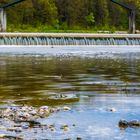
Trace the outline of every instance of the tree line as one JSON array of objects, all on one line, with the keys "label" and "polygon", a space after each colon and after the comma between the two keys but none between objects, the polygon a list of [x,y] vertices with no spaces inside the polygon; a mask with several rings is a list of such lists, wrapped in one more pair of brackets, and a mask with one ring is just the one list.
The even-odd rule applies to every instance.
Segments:
[{"label": "tree line", "polygon": [[[47,30],[50,28],[53,29],[57,30],[78,29],[102,29],[102,28],[106,29],[110,29],[114,28],[117,30],[126,30],[128,27],[128,11],[127,11],[123,8],[115,4],[114,4],[109,0],[27,0],[19,4],[8,9],[7,8],[8,24],[15,28],[19,26],[23,27],[27,25],[35,28],[42,27]],[[137,15],[136,21],[137,29],[139,29],[140,27],[140,0],[123,0],[123,2],[129,5],[136,7],[136,11]],[[1,3],[1,5],[10,1],[11,0],[1,0],[0,5]]]}]

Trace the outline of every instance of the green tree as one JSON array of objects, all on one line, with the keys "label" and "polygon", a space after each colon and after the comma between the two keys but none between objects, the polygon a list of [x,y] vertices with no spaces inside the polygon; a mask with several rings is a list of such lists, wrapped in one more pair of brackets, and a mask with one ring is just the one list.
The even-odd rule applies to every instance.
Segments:
[{"label": "green tree", "polygon": [[85,17],[85,19],[87,23],[88,26],[92,26],[95,22],[95,19],[93,13],[91,12],[90,14]]}]

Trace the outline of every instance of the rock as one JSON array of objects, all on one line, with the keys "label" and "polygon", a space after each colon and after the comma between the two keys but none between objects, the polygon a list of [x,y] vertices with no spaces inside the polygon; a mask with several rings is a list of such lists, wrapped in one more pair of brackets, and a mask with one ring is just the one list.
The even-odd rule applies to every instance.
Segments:
[{"label": "rock", "polygon": [[22,125],[20,124],[15,124],[14,127],[22,127]]},{"label": "rock", "polygon": [[56,127],[52,124],[53,125],[49,125],[48,128],[52,128]]},{"label": "rock", "polygon": [[23,131],[22,130],[21,128],[11,127],[12,128],[7,128],[7,131],[14,131],[18,133]]},{"label": "rock", "polygon": [[69,126],[65,124],[66,125],[64,125],[59,129],[63,129],[65,131],[69,131]]},{"label": "rock", "polygon": [[10,140],[10,139],[13,140],[23,140],[23,138],[17,137],[15,136],[5,135],[3,138]]},{"label": "rock", "polygon": [[50,114],[50,110],[48,106],[43,106],[39,108],[38,111],[39,114],[42,118],[43,116],[42,115],[46,116]]},{"label": "rock", "polygon": [[107,111],[111,112],[115,112],[118,111],[114,108],[108,108]]},{"label": "rock", "polygon": [[51,131],[55,131],[55,128],[50,128]]},{"label": "rock", "polygon": [[27,112],[18,112],[17,115],[17,117],[24,118],[22,119],[27,119],[31,117],[29,113]]},{"label": "rock", "polygon": [[12,127],[11,128],[7,128],[7,131],[14,131],[18,128]]},{"label": "rock", "polygon": [[22,129],[20,128],[18,128],[14,131],[17,133],[21,133],[22,131]]},{"label": "rock", "polygon": [[22,129],[28,129],[30,127],[28,125],[24,125],[23,124]]},{"label": "rock", "polygon": [[136,120],[135,120],[128,122],[125,120],[120,120],[119,123],[119,127],[124,129],[128,127],[135,128],[140,128],[140,121]]},{"label": "rock", "polygon": [[26,111],[30,109],[29,108],[28,106],[23,106],[22,108],[21,106],[21,110],[24,112],[28,112]]},{"label": "rock", "polygon": [[89,97],[90,96],[82,95],[79,97],[82,98],[88,99]]},{"label": "rock", "polygon": [[53,125],[49,125],[48,127],[50,130],[51,131],[55,131],[55,125],[51,124]]},{"label": "rock", "polygon": [[58,107],[57,109],[56,107],[56,112],[58,112],[62,109]]},{"label": "rock", "polygon": [[40,126],[41,126],[41,123],[36,121],[26,121],[29,123],[29,127]]},{"label": "rock", "polygon": [[69,127],[64,127],[63,131],[64,130],[65,131],[69,131],[70,130]]},{"label": "rock", "polygon": [[38,114],[37,113],[36,110],[33,110],[29,112],[29,114],[34,116]]},{"label": "rock", "polygon": [[67,98],[67,96],[63,94],[59,94],[55,95],[56,100],[58,97],[58,99],[61,98],[59,99],[63,98]]},{"label": "rock", "polygon": [[61,126],[60,129],[64,129],[64,127],[68,127],[68,125],[64,124],[66,125]]},{"label": "rock", "polygon": [[131,121],[129,123],[129,127],[136,128],[140,127],[140,121],[136,120]]},{"label": "rock", "polygon": [[120,128],[123,129],[127,128],[129,125],[127,121],[125,120],[120,120],[118,125],[119,125]]},{"label": "rock", "polygon": [[47,110],[46,111],[50,108],[47,106],[42,106],[38,109],[41,110],[45,110],[43,111]]},{"label": "rock", "polygon": [[48,99],[58,101],[56,100],[61,101],[61,100],[64,101],[79,101],[79,98],[74,94],[66,94],[68,95],[62,94],[55,94],[57,95],[52,95],[49,97],[48,98]]},{"label": "rock", "polygon": [[64,111],[68,111],[72,109],[71,108],[66,106],[64,107],[63,108]]},{"label": "rock", "polygon": [[77,136],[77,140],[82,140],[82,138],[78,137]]}]

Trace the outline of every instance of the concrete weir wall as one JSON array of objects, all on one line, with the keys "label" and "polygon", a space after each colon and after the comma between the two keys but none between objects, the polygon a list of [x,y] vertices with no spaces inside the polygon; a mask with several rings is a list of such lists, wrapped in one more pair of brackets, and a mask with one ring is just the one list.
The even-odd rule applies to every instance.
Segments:
[{"label": "concrete weir wall", "polygon": [[[111,58],[113,54],[131,54],[131,53],[135,54],[140,53],[140,34],[102,34],[74,33],[0,33],[0,55],[6,54],[15,55],[43,55],[51,56],[54,55],[65,55],[84,56],[93,57],[98,55],[99,56],[111,56]],[[86,37],[90,40],[94,39],[97,40],[98,45],[89,45],[91,44],[85,45],[81,45],[77,44],[78,39],[80,44],[81,41],[86,41]],[[75,38],[77,43],[72,45],[65,44],[65,41],[63,42],[64,44],[57,44],[60,38],[66,38],[70,38],[71,41],[75,41],[75,40],[72,39]],[[55,41],[57,37],[58,38],[59,38],[55,44],[40,44],[45,40],[41,40],[42,38],[46,38],[44,39],[50,38],[55,40],[52,41]],[[110,42],[112,38],[119,42],[121,40],[122,44],[121,45],[116,44],[118,45],[113,44],[113,45],[109,44],[109,45],[104,43],[107,43],[104,40],[108,40],[110,37]],[[101,45],[99,41],[99,40],[103,40]],[[34,44],[29,44],[31,43],[30,41],[34,42]],[[130,40],[130,44],[123,44],[129,42]],[[137,43],[135,42],[137,39]],[[133,42],[135,43],[133,46]],[[40,39],[37,41],[35,40]],[[7,45],[6,43],[7,40]]]},{"label": "concrete weir wall", "polygon": [[64,37],[68,38],[66,37],[71,38],[140,38],[140,34],[101,34],[85,33],[0,33],[0,37],[50,37],[57,38]]},{"label": "concrete weir wall", "polygon": [[3,45],[11,45],[35,46],[90,46],[97,46],[101,45],[105,46],[110,45],[140,45],[140,34],[104,34],[78,33],[0,33],[0,46]]}]

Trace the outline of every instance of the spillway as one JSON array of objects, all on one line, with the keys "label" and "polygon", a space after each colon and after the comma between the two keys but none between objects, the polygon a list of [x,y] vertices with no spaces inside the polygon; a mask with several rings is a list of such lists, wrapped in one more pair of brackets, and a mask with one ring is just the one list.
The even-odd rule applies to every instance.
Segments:
[{"label": "spillway", "polygon": [[0,33],[0,45],[38,45],[51,46],[55,45],[59,46],[66,45],[76,45],[80,46],[85,45],[107,45],[140,45],[140,35],[138,34],[93,34],[83,33],[85,34],[79,33]]}]

